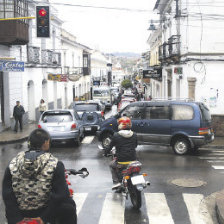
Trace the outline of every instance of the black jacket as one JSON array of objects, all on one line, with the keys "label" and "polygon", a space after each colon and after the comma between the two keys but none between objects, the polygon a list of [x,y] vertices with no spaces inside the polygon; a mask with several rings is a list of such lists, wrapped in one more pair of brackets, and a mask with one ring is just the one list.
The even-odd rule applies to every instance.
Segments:
[{"label": "black jacket", "polygon": [[131,161],[135,161],[136,159],[136,148],[138,143],[137,142],[137,134],[131,131],[123,130],[116,133],[115,133],[112,139],[112,147],[115,146],[116,150],[117,161],[122,162]]},{"label": "black jacket", "polygon": [[13,112],[13,116],[16,117],[21,117],[25,112],[25,111],[22,105],[18,106],[16,105],[14,108]]},{"label": "black jacket", "polygon": [[23,218],[28,217],[41,217],[45,224],[49,219],[49,217],[54,217],[55,215],[55,211],[57,207],[60,203],[64,201],[69,200],[70,196],[69,194],[68,185],[66,184],[65,175],[65,169],[63,163],[59,161],[55,170],[54,173],[52,184],[52,191],[48,206],[42,209],[37,210],[25,211],[21,211],[18,206],[16,198],[13,191],[12,184],[12,178],[9,167],[6,168],[5,174],[3,180],[2,190],[2,194],[6,209],[6,214],[8,221],[9,224],[15,224],[23,219]]}]

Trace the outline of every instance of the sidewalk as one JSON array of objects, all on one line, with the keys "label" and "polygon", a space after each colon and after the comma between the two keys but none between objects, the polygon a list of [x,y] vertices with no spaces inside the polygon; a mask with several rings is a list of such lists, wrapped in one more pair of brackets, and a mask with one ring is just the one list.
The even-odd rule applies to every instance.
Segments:
[{"label": "sidewalk", "polygon": [[18,131],[17,133],[10,129],[2,132],[0,134],[0,144],[14,143],[17,142],[22,141],[27,139],[29,135],[33,130],[37,128],[37,124],[32,124],[34,123],[30,124],[24,125],[24,128],[22,132]]}]

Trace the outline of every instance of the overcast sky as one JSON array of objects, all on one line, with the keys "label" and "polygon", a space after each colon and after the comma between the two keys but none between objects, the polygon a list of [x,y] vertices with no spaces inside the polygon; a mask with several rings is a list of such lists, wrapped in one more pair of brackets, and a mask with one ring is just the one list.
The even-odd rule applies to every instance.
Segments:
[{"label": "overcast sky", "polygon": [[[78,42],[82,43],[105,52],[133,52],[140,53],[145,51],[150,48],[146,43],[148,37],[151,32],[147,30],[150,24],[150,19],[155,18],[156,14],[153,10],[156,0],[50,0],[51,3],[61,3],[87,6],[87,5],[104,7],[123,8],[132,9],[134,11],[117,10],[75,7],[72,6],[54,5],[58,10],[58,17],[64,21],[64,28],[76,36]],[[139,9],[144,11],[135,11]]]}]

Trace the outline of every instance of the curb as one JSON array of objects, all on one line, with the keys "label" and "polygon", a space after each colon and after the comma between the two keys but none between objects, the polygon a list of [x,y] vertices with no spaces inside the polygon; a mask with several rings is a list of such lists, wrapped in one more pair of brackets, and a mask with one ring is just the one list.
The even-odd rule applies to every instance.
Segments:
[{"label": "curb", "polygon": [[216,214],[219,224],[224,224],[224,196],[223,192],[224,194],[223,190],[222,192],[219,192],[216,197],[216,203],[215,208]]},{"label": "curb", "polygon": [[21,142],[28,139],[28,136],[27,136],[17,139],[2,141],[0,141],[0,145],[5,144],[10,144],[14,143]]},{"label": "curb", "polygon": [[[203,148],[211,148],[218,149],[216,148],[223,149],[224,149],[224,145],[209,145],[211,146],[207,145],[202,147]],[[199,147],[199,149],[200,149],[200,148]]]}]

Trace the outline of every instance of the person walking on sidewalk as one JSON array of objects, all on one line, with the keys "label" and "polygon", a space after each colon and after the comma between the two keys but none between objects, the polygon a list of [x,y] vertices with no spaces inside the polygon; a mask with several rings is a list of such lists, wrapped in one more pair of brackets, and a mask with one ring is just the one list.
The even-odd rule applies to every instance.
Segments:
[{"label": "person walking on sidewalk", "polygon": [[22,105],[20,105],[20,101],[16,101],[16,106],[14,108],[13,112],[13,116],[15,119],[15,124],[14,131],[17,132],[18,130],[18,121],[20,125],[20,129],[22,132],[23,128],[23,115],[25,112],[25,111]]},{"label": "person walking on sidewalk", "polygon": [[46,111],[47,108],[46,105],[45,101],[42,99],[41,99],[39,107],[40,114],[41,114],[45,111]]}]

